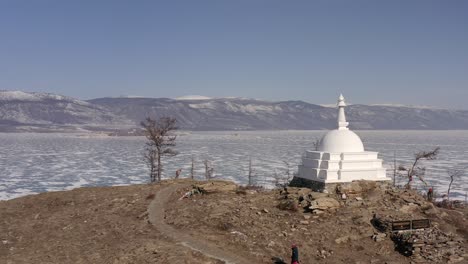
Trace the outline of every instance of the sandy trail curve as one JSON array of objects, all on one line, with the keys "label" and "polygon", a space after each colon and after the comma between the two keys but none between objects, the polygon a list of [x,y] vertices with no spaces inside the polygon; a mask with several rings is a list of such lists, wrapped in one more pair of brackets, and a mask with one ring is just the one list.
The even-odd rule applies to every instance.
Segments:
[{"label": "sandy trail curve", "polygon": [[190,186],[189,184],[177,184],[164,187],[158,191],[155,197],[148,207],[148,215],[150,223],[162,233],[167,236],[170,237],[181,244],[193,250],[198,251],[207,256],[213,258],[229,263],[244,264],[257,262],[254,260],[246,259],[245,256],[240,256],[237,254],[229,251],[209,242],[201,240],[202,236],[196,238],[176,229],[165,223],[165,208],[171,196],[177,189]]}]

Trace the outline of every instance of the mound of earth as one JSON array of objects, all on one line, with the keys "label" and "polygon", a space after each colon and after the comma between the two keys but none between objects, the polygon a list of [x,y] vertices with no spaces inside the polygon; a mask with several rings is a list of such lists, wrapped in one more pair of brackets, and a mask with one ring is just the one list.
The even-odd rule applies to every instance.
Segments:
[{"label": "mound of earth", "polygon": [[[288,263],[292,242],[299,246],[301,263],[465,263],[468,258],[466,254],[468,234],[467,210],[448,210],[435,207],[413,191],[395,189],[391,187],[359,182],[350,187],[337,188],[337,193],[317,193],[305,188],[292,188],[269,190],[258,188],[243,188],[229,182],[220,181],[200,182],[188,180],[171,180],[156,184],[110,187],[86,187],[64,192],[53,192],[23,197],[7,201],[0,201],[0,259],[8,263],[253,263]],[[409,239],[427,240],[425,248],[420,246],[404,253],[388,228],[390,221],[417,219],[426,218],[431,220],[431,228],[417,234],[403,235]]]}]

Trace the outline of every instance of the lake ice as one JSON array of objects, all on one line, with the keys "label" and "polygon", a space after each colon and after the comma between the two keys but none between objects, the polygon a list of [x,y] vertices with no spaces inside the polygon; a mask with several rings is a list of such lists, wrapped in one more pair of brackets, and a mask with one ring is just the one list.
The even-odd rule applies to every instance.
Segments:
[{"label": "lake ice", "polygon": [[[148,182],[148,171],[143,161],[142,155],[145,141],[144,137],[98,137],[94,135],[66,134],[36,134],[32,133],[16,134],[0,133],[0,201],[39,192],[66,190],[84,186],[97,186],[124,185]],[[183,168],[181,177],[188,177],[190,173],[191,157],[195,159],[195,175],[199,180],[204,177],[204,159],[211,161],[216,178],[227,179],[243,184],[247,183],[248,165],[251,157],[253,172],[258,184],[273,186],[274,174],[282,175],[286,170],[285,162],[289,163],[291,172],[296,171],[304,150],[313,150],[313,142],[327,131],[247,131],[241,132],[223,131],[221,132],[200,132],[182,133],[177,139],[177,150],[181,153],[174,157],[164,159],[164,177],[174,177],[176,169]],[[446,192],[449,179],[446,170],[457,166],[466,170],[465,174],[454,182],[452,195],[464,200],[468,189],[468,131],[354,131],[362,138],[366,150],[380,152],[379,157],[383,158],[388,177],[393,178],[393,170],[394,152],[398,163],[408,164],[412,159],[414,153],[421,150],[430,150],[440,145],[441,151],[437,160],[424,162],[427,169],[425,179],[440,193]],[[403,184],[404,178],[398,181]]]}]

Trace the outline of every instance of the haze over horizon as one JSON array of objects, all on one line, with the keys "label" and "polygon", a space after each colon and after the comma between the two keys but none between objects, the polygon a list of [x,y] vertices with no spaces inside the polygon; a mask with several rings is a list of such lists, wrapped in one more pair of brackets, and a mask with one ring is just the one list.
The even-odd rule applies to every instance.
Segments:
[{"label": "haze over horizon", "polygon": [[244,97],[274,101],[297,100],[320,104],[334,103],[339,93],[343,93],[351,104],[388,104],[421,105],[453,109],[468,109],[465,100],[468,96],[468,30],[467,1],[296,1],[292,2],[276,1],[109,1],[16,1],[8,0],[0,2],[0,90],[14,90],[55,93],[85,99],[126,95],[175,98],[187,95],[201,95],[211,97]]}]

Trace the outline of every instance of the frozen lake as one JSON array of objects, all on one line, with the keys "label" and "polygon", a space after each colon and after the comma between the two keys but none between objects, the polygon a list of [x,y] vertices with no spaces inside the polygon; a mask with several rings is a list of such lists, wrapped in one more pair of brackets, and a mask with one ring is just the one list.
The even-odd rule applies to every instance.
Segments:
[{"label": "frozen lake", "polygon": [[[74,134],[0,134],[0,201],[34,193],[50,191],[67,190],[83,186],[124,185],[149,182],[148,171],[143,161],[142,156],[145,141],[144,137],[102,137]],[[253,161],[253,171],[258,183],[271,186],[275,172],[279,175],[284,174],[286,167],[285,162],[289,163],[291,172],[296,171],[303,151],[313,149],[314,140],[321,137],[327,131],[271,131],[225,132],[202,132],[184,133],[178,137],[176,149],[181,153],[177,156],[165,159],[165,177],[173,177],[177,168],[183,168],[181,177],[189,177],[191,162],[191,157],[195,159],[196,178],[202,179],[204,175],[204,159],[210,160],[214,168],[214,174],[217,178],[228,179],[240,183],[247,183],[249,157]],[[406,164],[411,161],[414,153],[421,150],[430,150],[440,145],[441,151],[437,160],[425,162],[427,168],[426,179],[439,193],[446,192],[449,178],[445,170],[457,166],[467,170],[464,176],[454,182],[452,194],[459,199],[464,199],[468,190],[468,131],[355,131],[362,139],[367,150],[380,152],[389,177],[394,177],[392,168],[395,152],[397,162]]]}]

